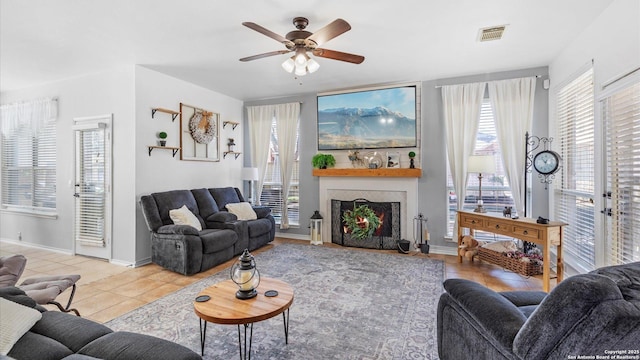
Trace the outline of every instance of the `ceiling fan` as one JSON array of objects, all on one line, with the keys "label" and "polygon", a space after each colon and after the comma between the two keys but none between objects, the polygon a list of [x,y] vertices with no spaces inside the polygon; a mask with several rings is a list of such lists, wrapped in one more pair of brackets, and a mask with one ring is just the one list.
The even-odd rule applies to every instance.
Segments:
[{"label": "ceiling fan", "polygon": [[362,63],[366,59],[362,56],[318,47],[328,41],[350,30],[351,26],[343,19],[337,19],[314,33],[305,30],[309,22],[307,18],[301,17],[297,17],[293,19],[293,23],[297,30],[291,31],[284,37],[273,32],[259,25],[252,22],[242,22],[243,25],[275,40],[285,45],[286,50],[278,50],[242,58],[239,60],[245,62],[276,55],[286,54],[292,52],[296,52],[293,56],[285,61],[282,66],[286,71],[292,73],[295,69],[295,74],[300,76],[314,72],[319,68],[319,64],[306,53],[310,52],[315,56],[358,64]]}]

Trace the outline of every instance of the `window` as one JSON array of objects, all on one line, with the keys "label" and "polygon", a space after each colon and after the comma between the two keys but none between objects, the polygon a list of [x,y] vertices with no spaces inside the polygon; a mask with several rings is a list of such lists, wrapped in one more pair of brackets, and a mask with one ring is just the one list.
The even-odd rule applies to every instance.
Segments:
[{"label": "window", "polygon": [[6,209],[38,213],[53,213],[56,209],[56,130],[55,115],[49,116],[56,113],[56,101],[47,99],[34,102],[6,105],[2,107],[3,126],[2,131],[2,208]]},{"label": "window", "polygon": [[556,175],[553,204],[555,220],[566,222],[571,226],[564,227],[563,240],[563,249],[568,264],[587,270],[595,269],[594,179],[594,144],[595,140],[594,127],[594,98],[593,69],[590,68],[565,85],[559,87],[556,96],[556,133],[562,159],[562,167]]},{"label": "window", "polygon": [[606,254],[606,265],[615,265],[640,261],[640,184],[638,180],[640,176],[640,76],[636,75],[631,81],[619,80],[612,91],[601,101],[603,119],[606,126],[606,144],[607,200],[606,221],[607,243],[605,248]]},{"label": "window", "polygon": [[[478,130],[474,155],[493,155],[496,162],[496,173],[483,176],[482,187],[482,198],[484,207],[490,212],[497,212],[501,213],[505,206],[515,206],[511,193],[509,185],[503,165],[500,147],[497,137],[496,128],[491,103],[489,98],[485,98],[482,103]],[[447,231],[449,236],[453,236],[453,228],[456,215],[456,196],[453,186],[453,181],[450,171],[449,166],[447,166],[447,185],[449,209],[448,223],[448,227]],[[478,198],[479,183],[477,175],[469,175],[467,187],[467,194],[464,204],[464,210],[472,211],[476,206]]]},{"label": "window", "polygon": [[284,200],[283,195],[279,161],[279,156],[278,137],[275,116],[272,121],[271,130],[270,145],[267,166],[260,201],[261,205],[269,207],[275,219],[276,223],[280,223],[282,212],[282,207],[286,205],[288,208],[289,224],[292,226],[299,226],[299,127],[296,136],[296,147],[294,159],[294,165],[288,198]]}]

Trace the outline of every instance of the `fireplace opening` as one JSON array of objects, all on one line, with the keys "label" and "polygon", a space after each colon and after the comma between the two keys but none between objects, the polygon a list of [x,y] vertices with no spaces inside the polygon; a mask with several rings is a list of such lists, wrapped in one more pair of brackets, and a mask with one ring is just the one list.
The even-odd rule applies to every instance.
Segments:
[{"label": "fireplace opening", "polygon": [[[365,199],[350,200],[350,201],[331,199],[331,226],[332,242],[344,246],[377,249],[397,249],[397,243],[400,239],[400,202],[371,202]],[[350,233],[345,232],[345,224],[343,220],[343,213],[348,210],[353,210],[354,206],[361,205],[365,204],[373,210],[381,221],[381,225],[376,230],[372,237],[363,239],[352,237]]]}]

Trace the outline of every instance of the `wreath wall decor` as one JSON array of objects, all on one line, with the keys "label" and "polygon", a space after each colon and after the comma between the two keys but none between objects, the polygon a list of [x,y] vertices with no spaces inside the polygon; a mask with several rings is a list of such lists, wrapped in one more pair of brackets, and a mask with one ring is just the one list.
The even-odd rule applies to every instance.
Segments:
[{"label": "wreath wall decor", "polygon": [[180,103],[180,159],[194,161],[220,161],[220,128],[220,114],[201,108]]},{"label": "wreath wall decor", "polygon": [[189,130],[193,139],[197,142],[201,144],[207,144],[211,142],[217,134],[217,127],[215,122],[211,120],[212,113],[208,112],[200,111],[196,111],[191,118],[189,122]]}]

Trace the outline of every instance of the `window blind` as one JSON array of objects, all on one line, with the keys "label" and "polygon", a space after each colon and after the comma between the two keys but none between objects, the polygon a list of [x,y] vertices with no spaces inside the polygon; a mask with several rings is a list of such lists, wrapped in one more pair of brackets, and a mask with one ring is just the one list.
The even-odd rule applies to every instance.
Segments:
[{"label": "window blind", "polygon": [[272,120],[269,156],[260,201],[261,205],[269,207],[278,225],[281,219],[283,205],[288,207],[289,224],[295,226],[299,225],[299,155],[299,127],[296,139],[296,153],[289,194],[288,198],[284,200],[284,195],[282,190],[281,171],[280,173],[278,138],[277,134],[276,119]]},{"label": "window blind", "polygon": [[109,150],[106,146],[104,128],[76,130],[77,153],[76,158],[77,163],[76,186],[75,239],[87,245],[105,246],[105,176],[107,163],[105,159]]},{"label": "window blind", "polygon": [[563,251],[568,255],[566,261],[587,270],[592,270],[595,266],[594,187],[594,100],[593,69],[590,68],[565,85],[560,87],[556,96],[557,103],[556,108],[557,117],[556,126],[556,131],[562,159],[562,166],[554,182],[554,208],[555,220],[564,221],[570,225],[564,228],[563,243]]},{"label": "window blind", "polygon": [[[482,196],[485,207],[491,212],[497,212],[501,213],[505,206],[514,206],[514,203],[502,161],[502,156],[500,146],[497,138],[497,134],[491,102],[489,98],[485,98],[482,102],[474,155],[493,155],[495,160],[496,170],[494,174],[483,176],[482,189]],[[449,167],[447,165],[447,187],[449,195],[449,213],[448,232],[451,237],[453,234],[453,228],[456,215],[456,201],[455,194],[453,190],[453,181],[451,176]],[[465,198],[464,209],[470,211],[476,207],[479,182],[476,173],[469,176],[467,187],[467,197]]]},{"label": "window blind", "polygon": [[52,212],[56,210],[56,126],[55,122],[49,121],[37,133],[29,123],[24,122],[11,131],[3,132],[2,139],[2,207],[12,209],[40,212]]},{"label": "window blind", "polygon": [[640,189],[639,185],[640,173],[640,135],[640,79],[635,82],[617,91],[601,101],[603,118],[606,128],[606,143],[607,159],[606,157],[608,198],[607,221],[607,264],[614,265],[640,261]]}]

